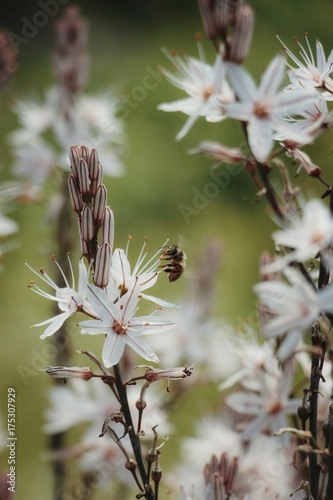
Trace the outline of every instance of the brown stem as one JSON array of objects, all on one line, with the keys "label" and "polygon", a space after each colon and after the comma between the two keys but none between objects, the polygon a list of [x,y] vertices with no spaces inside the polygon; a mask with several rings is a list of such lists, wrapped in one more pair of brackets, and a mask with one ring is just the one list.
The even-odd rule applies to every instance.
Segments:
[{"label": "brown stem", "polygon": [[[123,412],[125,421],[129,429],[129,436],[131,443],[132,449],[135,457],[142,482],[145,488],[147,487],[147,475],[145,467],[143,460],[141,446],[140,441],[135,431],[132,418],[131,413],[128,402],[127,393],[127,387],[123,385],[119,364],[113,366],[115,378],[115,382],[120,399],[122,412]],[[147,488],[146,490],[146,496],[145,494],[147,500],[156,500],[151,488]]]}]

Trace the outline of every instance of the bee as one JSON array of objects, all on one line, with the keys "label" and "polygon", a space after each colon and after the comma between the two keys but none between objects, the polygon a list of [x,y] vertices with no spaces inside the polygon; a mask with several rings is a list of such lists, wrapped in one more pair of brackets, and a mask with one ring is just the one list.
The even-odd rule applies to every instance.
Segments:
[{"label": "bee", "polygon": [[186,266],[186,254],[180,248],[175,245],[171,245],[161,254],[160,259],[170,261],[162,267],[164,272],[168,273],[168,278],[170,282],[173,282],[180,278],[184,271]]}]

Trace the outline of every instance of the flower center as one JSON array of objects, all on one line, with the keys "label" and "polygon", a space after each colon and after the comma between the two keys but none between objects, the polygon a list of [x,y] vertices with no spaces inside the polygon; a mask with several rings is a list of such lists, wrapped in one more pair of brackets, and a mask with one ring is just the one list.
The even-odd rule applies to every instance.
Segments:
[{"label": "flower center", "polygon": [[269,402],[267,406],[268,406],[267,409],[269,414],[272,415],[278,414],[281,411],[282,407],[279,401],[278,401],[273,400]]},{"label": "flower center", "polygon": [[122,335],[126,333],[126,328],[117,321],[115,321],[112,327],[113,331],[119,335]]},{"label": "flower center", "polygon": [[262,103],[255,103],[254,109],[254,113],[257,117],[262,118],[266,118],[268,115],[267,107]]},{"label": "flower center", "polygon": [[323,236],[318,230],[317,232],[313,233],[312,237],[311,238],[311,242],[314,244],[320,244],[322,242]]},{"label": "flower center", "polygon": [[203,97],[205,101],[208,100],[211,95],[214,94],[215,90],[216,90],[214,86],[212,85],[207,85],[204,89],[203,93]]}]

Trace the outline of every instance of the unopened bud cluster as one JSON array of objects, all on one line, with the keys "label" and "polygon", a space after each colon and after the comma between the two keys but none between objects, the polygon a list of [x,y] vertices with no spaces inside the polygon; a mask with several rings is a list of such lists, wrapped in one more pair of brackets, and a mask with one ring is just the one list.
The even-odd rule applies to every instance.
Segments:
[{"label": "unopened bud cluster", "polygon": [[17,67],[18,54],[10,40],[9,34],[5,31],[1,30],[0,33],[0,90],[3,90],[14,75],[16,71]]},{"label": "unopened bud cluster", "polygon": [[82,255],[86,257],[89,262],[93,261],[94,277],[94,284],[100,287],[104,287],[108,284],[114,236],[114,219],[113,212],[107,204],[107,191],[105,186],[102,182],[103,178],[103,168],[99,161],[97,152],[94,148],[90,151],[86,146],[72,146],[70,149],[71,175],[69,177],[68,182],[70,197],[73,209],[78,214],[78,221]]},{"label": "unopened bud cluster", "polygon": [[204,28],[207,38],[215,42],[220,39],[225,46],[225,52],[224,57],[228,60],[240,64],[247,56],[252,38],[254,22],[254,12],[252,8],[241,0],[199,0],[199,6]]},{"label": "unopened bud cluster", "polygon": [[81,17],[80,10],[77,6],[69,6],[64,10],[62,15],[55,25],[57,37],[57,43],[55,57],[56,74],[59,82],[60,87],[68,97],[72,96],[82,89],[86,83],[88,71],[88,56],[86,51],[86,47],[88,35],[88,25],[86,20]]}]

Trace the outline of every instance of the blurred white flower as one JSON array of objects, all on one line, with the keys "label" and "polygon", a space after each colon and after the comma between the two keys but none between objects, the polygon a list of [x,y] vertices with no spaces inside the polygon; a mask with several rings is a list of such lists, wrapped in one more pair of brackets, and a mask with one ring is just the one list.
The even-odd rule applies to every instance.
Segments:
[{"label": "blurred white flower", "polygon": [[[83,423],[87,424],[81,436],[74,445],[63,451],[63,456],[74,456],[79,457],[80,468],[85,471],[96,472],[99,479],[107,480],[115,475],[123,482],[128,483],[128,473],[124,467],[124,457],[112,439],[106,436],[99,438],[105,419],[113,412],[119,410],[119,404],[108,386],[99,379],[93,378],[87,382],[80,379],[70,379],[66,385],[59,385],[49,388],[49,399],[50,405],[45,414],[44,431],[48,434],[52,434],[65,431]],[[142,427],[149,444],[151,443],[152,435],[151,429],[157,425],[162,435],[169,434],[173,430],[166,420],[166,415],[162,408],[164,404],[164,399],[169,397],[167,391],[156,390],[152,384],[146,393],[147,406],[143,412]],[[128,387],[127,393],[130,407],[134,408],[140,393],[140,384]],[[121,424],[114,423],[115,430],[119,435],[123,435],[123,428]],[[126,439],[122,439],[122,443],[129,452],[130,446]],[[136,425],[136,412],[132,415],[134,424]],[[146,439],[142,435],[141,440]]]},{"label": "blurred white flower", "polygon": [[44,100],[39,102],[35,99],[21,99],[13,106],[13,111],[17,114],[21,127],[10,134],[9,139],[12,146],[15,159],[14,170],[18,176],[25,178],[32,178],[38,184],[42,184],[56,166],[69,171],[68,148],[74,144],[78,144],[92,148],[98,148],[100,160],[104,167],[104,174],[111,176],[116,176],[122,174],[122,167],[120,159],[121,147],[123,140],[123,124],[117,116],[117,102],[111,92],[92,96],[82,94],[75,97],[72,107],[67,110],[67,116],[65,116],[59,101],[61,97],[57,88],[53,87],[46,91]]},{"label": "blurred white flower", "polygon": [[258,283],[254,287],[254,291],[258,296],[262,306],[268,314],[268,318],[263,321],[262,330],[263,335],[268,338],[277,336],[287,334],[283,341],[283,357],[285,358],[292,354],[295,347],[304,331],[312,325],[315,320],[319,317],[321,311],[329,312],[333,310],[333,288],[330,286],[316,291],[297,270],[289,268],[283,271],[290,283],[275,280]]},{"label": "blurred white flower", "polygon": [[281,335],[291,330],[298,330],[302,332],[311,326],[321,311],[325,311],[330,312],[333,308],[333,288],[329,287],[316,291],[306,280],[302,274],[294,269],[286,269],[284,273],[291,284],[281,281],[265,281],[255,284],[253,288],[259,299],[266,311],[273,316],[263,323],[262,332],[265,337],[272,337],[277,335]]},{"label": "blurred white flower", "polygon": [[228,79],[230,80],[238,100],[234,102],[226,104],[225,109],[227,116],[234,119],[247,122],[247,131],[250,149],[255,158],[261,162],[265,162],[268,158],[273,148],[274,140],[273,136],[280,119],[287,116],[300,113],[303,109],[313,98],[313,94],[301,90],[290,92],[282,92],[278,90],[285,74],[285,58],[281,55],[277,55],[268,66],[262,78],[258,88],[249,73],[243,68],[235,64],[228,63]]},{"label": "blurred white flower", "polygon": [[[294,371],[290,365],[284,367],[283,371],[277,369],[275,373],[267,373],[264,369],[260,368],[252,372],[252,377],[257,377],[257,387],[255,391],[245,391],[233,392],[226,397],[226,404],[233,410],[238,413],[247,417],[253,417],[250,423],[242,424],[241,438],[245,441],[251,440],[254,436],[262,431],[275,432],[287,426],[286,416],[296,414],[298,408],[301,404],[301,399],[291,399],[290,394],[292,390]],[[288,435],[283,435],[282,439],[288,442],[289,438]]]},{"label": "blurred white flower", "polygon": [[317,39],[316,44],[316,57],[312,50],[307,36],[305,34],[306,48],[304,48],[296,38],[298,49],[299,58],[295,56],[291,50],[287,48],[283,42],[277,37],[282,44],[287,54],[296,66],[295,68],[288,63],[289,68],[288,75],[293,84],[293,88],[311,88],[327,90],[331,95],[329,99],[332,100],[333,86],[333,81],[331,77],[333,58],[333,48],[331,51],[327,59],[326,59],[322,44]]},{"label": "blurred white flower", "polygon": [[289,218],[289,225],[284,228],[273,233],[273,238],[276,244],[294,249],[292,251],[283,256],[262,268],[262,273],[272,273],[280,270],[293,261],[300,262],[304,262],[311,258],[315,258],[318,253],[328,247],[332,240],[333,236],[333,217],[328,207],[320,200],[313,199],[305,204],[302,217],[292,214]]},{"label": "blurred white flower", "polygon": [[[230,464],[236,458],[238,468],[234,475],[228,497],[233,500],[254,500],[271,499],[284,500],[289,496],[297,477],[297,472],[292,465],[292,451],[285,447],[277,439],[261,435],[256,436],[247,447],[243,445],[239,433],[235,433],[220,417],[206,417],[197,424],[194,437],[185,438],[182,444],[181,461],[175,467],[173,473],[167,478],[174,491],[180,483],[182,500],[214,500],[215,498],[209,484],[205,483],[204,476],[207,481],[207,465],[214,455],[219,461],[225,465],[228,459]],[[221,480],[222,486],[227,477],[223,477],[224,481]],[[302,499],[301,495],[294,498]],[[218,469],[217,474],[222,470]]]},{"label": "blurred white flower", "polygon": [[171,53],[165,50],[165,54],[178,70],[178,74],[174,74],[163,68],[162,70],[167,79],[174,85],[187,93],[189,97],[170,103],[159,104],[158,109],[169,112],[179,111],[190,116],[185,124],[177,135],[175,139],[180,140],[186,135],[199,116],[203,116],[213,121],[219,121],[225,118],[223,111],[223,104],[234,100],[234,95],[225,79],[225,66],[221,54],[217,55],[213,66],[204,61],[189,57],[182,58],[179,54]]},{"label": "blurred white flower", "polygon": [[75,290],[75,280],[73,270],[69,256],[68,257],[69,265],[71,273],[72,283],[72,287],[68,282],[67,278],[55,259],[54,260],[60,271],[64,279],[65,287],[59,287],[43,268],[40,270],[40,274],[35,271],[26,263],[27,267],[47,284],[56,291],[54,296],[44,291],[37,286],[33,280],[29,286],[32,291],[46,298],[58,303],[58,307],[63,312],[53,317],[42,322],[38,323],[32,326],[40,326],[49,325],[40,337],[42,339],[53,335],[63,324],[68,318],[78,311],[82,311],[95,317],[96,313],[86,299],[87,288],[89,277],[89,271],[81,258],[79,262],[79,270],[78,291]]},{"label": "blurred white flower", "polygon": [[299,147],[312,142],[313,140],[330,127],[332,127],[333,121],[332,111],[328,111],[327,102],[320,94],[314,96],[312,101],[299,112],[297,117],[287,117],[283,118],[276,125],[274,137],[275,140],[285,142],[286,146]]},{"label": "blurred white flower", "polygon": [[137,278],[133,286],[115,302],[111,299],[105,291],[93,285],[88,285],[87,296],[89,301],[100,319],[84,321],[78,324],[82,329],[82,333],[94,334],[106,334],[106,337],[103,349],[102,356],[105,367],[110,367],[118,363],[123,353],[126,344],[141,356],[149,361],[158,362],[159,360],[154,351],[138,336],[163,332],[172,327],[175,323],[157,317],[152,314],[140,317],[133,317],[138,307],[140,291],[140,284]]}]

